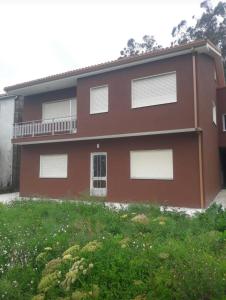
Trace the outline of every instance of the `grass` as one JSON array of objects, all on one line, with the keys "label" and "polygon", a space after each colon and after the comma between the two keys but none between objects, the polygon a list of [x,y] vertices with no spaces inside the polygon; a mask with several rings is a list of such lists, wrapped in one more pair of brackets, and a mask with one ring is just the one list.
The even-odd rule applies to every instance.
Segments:
[{"label": "grass", "polygon": [[193,300],[226,300],[226,213],[220,207],[214,206],[205,212],[191,218],[183,214],[168,212],[161,212],[158,207],[136,205],[132,205],[125,211],[114,211],[99,203],[87,204],[67,202],[31,201],[20,201],[7,205],[0,205],[0,299],[67,300],[95,299],[134,300],[156,299],[161,300],[173,299]]}]

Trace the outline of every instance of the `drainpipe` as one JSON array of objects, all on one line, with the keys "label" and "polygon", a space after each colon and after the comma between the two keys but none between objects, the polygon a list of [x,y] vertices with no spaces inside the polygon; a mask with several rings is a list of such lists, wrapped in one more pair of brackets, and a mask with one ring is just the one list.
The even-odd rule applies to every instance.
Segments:
[{"label": "drainpipe", "polygon": [[[200,204],[201,208],[204,208],[205,206],[204,195],[204,189],[203,170],[203,150],[202,135],[202,131],[197,131],[198,133],[198,150],[199,170],[199,175],[200,195]],[[197,76],[196,57],[196,53],[194,50],[192,56],[193,76],[193,87],[194,95],[193,93],[194,103],[194,126],[197,130],[199,125],[198,118],[198,99],[197,80]]]}]

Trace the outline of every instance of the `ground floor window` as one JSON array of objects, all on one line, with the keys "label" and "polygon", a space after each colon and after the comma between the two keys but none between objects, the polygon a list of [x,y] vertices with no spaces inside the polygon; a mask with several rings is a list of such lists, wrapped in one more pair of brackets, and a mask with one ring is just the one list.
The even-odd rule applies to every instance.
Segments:
[{"label": "ground floor window", "polygon": [[173,149],[165,149],[163,150],[148,150],[130,151],[130,175],[131,179],[154,179],[173,180]]},{"label": "ground floor window", "polygon": [[68,158],[67,154],[59,154],[55,155],[41,155],[40,158],[40,168],[39,177],[42,178],[67,178],[68,170]]}]

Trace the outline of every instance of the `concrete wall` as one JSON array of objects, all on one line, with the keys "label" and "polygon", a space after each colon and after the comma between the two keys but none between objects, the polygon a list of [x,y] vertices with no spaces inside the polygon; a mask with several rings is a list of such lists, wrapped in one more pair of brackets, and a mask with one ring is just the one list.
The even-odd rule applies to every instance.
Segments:
[{"label": "concrete wall", "polygon": [[0,189],[11,185],[12,181],[12,167],[13,151],[13,147],[11,142],[13,129],[14,117],[15,97],[7,97],[3,96],[1,97],[0,98]]}]

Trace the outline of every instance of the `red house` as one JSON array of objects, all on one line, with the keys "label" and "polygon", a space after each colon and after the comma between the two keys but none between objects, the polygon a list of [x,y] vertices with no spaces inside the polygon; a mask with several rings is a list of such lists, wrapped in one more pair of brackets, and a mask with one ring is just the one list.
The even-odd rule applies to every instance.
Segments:
[{"label": "red house", "polygon": [[14,134],[13,143],[21,145],[20,196],[45,196],[55,198],[74,198],[86,192],[92,196],[106,197],[108,201],[121,202],[143,201],[156,202],[167,205],[199,208],[208,206],[226,182],[226,90],[221,53],[210,41],[198,41],[188,44],[169,48],[63,73],[4,88],[8,94],[23,96],[24,101],[23,112],[23,122],[14,125]]}]

